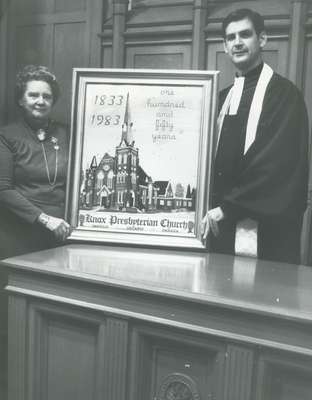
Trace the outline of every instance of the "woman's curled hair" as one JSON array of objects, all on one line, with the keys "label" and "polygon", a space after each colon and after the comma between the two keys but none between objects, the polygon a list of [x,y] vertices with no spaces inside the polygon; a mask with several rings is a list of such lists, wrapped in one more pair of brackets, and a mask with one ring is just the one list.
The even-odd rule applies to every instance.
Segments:
[{"label": "woman's curled hair", "polygon": [[23,96],[26,90],[27,82],[32,81],[43,81],[49,84],[53,95],[53,103],[55,103],[59,97],[60,93],[60,88],[55,76],[55,75],[50,72],[47,67],[43,66],[31,65],[26,65],[22,70],[18,72],[16,76],[15,91],[15,101],[18,106],[20,100]]}]

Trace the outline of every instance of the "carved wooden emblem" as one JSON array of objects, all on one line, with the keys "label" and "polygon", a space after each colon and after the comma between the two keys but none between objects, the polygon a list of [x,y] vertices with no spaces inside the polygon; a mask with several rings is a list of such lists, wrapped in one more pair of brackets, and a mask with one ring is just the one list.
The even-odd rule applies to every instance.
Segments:
[{"label": "carved wooden emblem", "polygon": [[156,400],[200,400],[199,392],[196,384],[193,379],[188,376],[184,374],[178,373],[174,373],[167,376],[163,381],[160,387],[158,396]]}]

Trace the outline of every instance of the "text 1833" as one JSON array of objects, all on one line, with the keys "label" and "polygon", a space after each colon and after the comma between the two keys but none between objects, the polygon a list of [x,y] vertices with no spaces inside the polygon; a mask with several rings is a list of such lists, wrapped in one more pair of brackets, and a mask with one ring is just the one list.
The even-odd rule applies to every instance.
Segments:
[{"label": "text 1833", "polygon": [[122,95],[107,95],[101,94],[103,95],[96,95],[94,98],[94,103],[95,105],[106,106],[121,106],[123,103],[124,96]]}]

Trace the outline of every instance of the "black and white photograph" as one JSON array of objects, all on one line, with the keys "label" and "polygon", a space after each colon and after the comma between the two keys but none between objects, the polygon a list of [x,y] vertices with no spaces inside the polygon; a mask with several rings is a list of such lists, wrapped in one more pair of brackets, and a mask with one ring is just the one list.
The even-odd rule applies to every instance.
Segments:
[{"label": "black and white photograph", "polygon": [[312,151],[312,0],[0,0],[0,400],[312,400]]}]

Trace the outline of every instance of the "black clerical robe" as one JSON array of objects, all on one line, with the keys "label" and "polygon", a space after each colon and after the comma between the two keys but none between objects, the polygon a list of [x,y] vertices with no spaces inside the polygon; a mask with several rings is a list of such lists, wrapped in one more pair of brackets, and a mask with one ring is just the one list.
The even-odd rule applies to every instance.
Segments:
[{"label": "black clerical robe", "polygon": [[[226,218],[219,223],[220,235],[211,239],[211,251],[234,254],[236,223],[246,218],[251,218],[258,222],[258,258],[295,263],[300,261],[300,238],[303,215],[306,207],[308,171],[308,119],[305,104],[301,93],[290,81],[274,73],[267,87],[257,129],[255,140],[244,156],[244,148],[246,129],[251,103],[262,68],[262,64],[246,75],[243,92],[237,115],[225,115],[214,166],[213,199],[213,207],[221,206]],[[220,104],[222,105],[230,87],[220,93]]]}]

